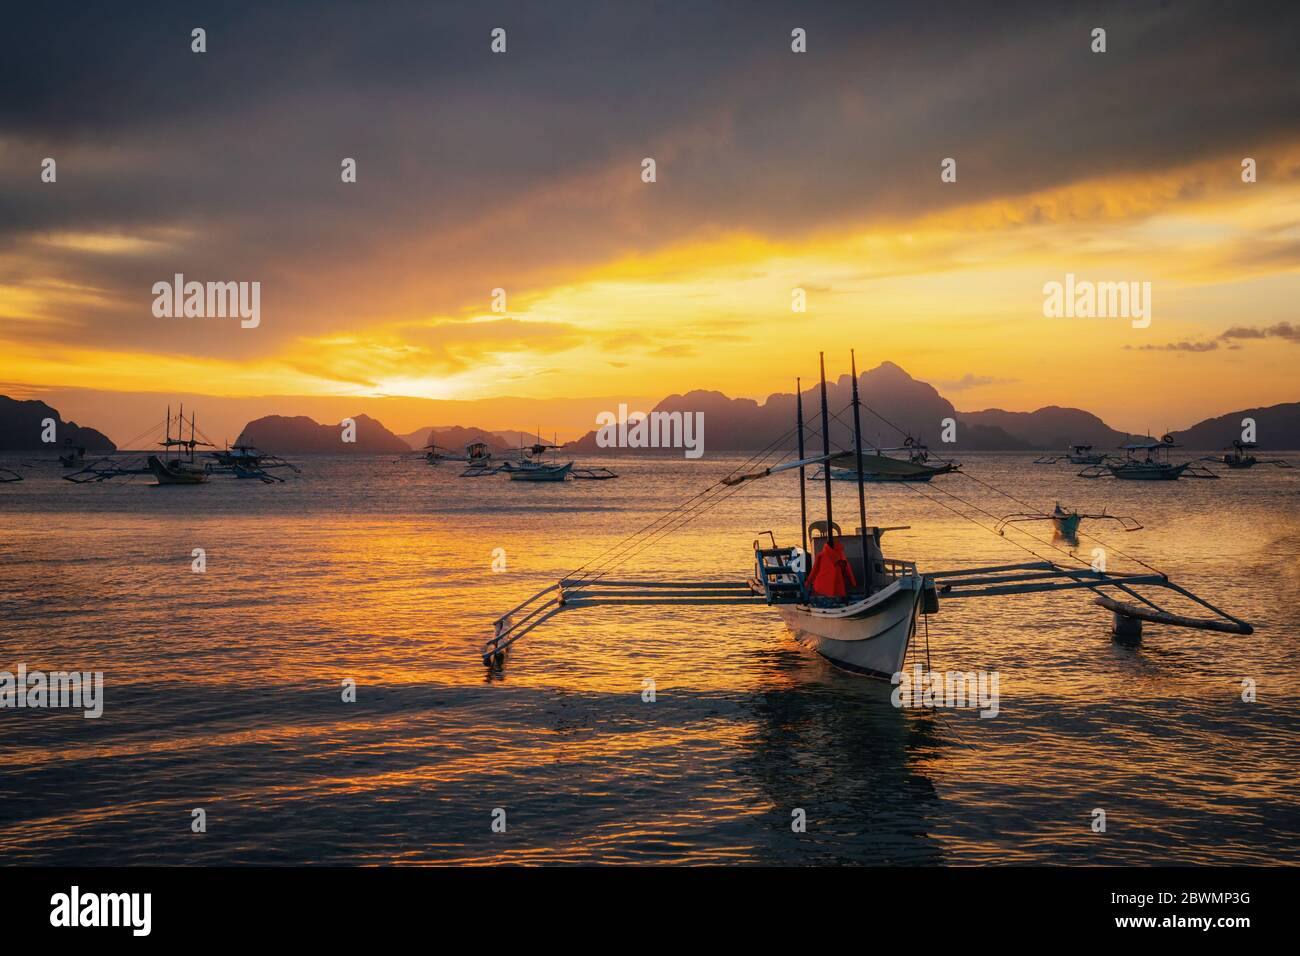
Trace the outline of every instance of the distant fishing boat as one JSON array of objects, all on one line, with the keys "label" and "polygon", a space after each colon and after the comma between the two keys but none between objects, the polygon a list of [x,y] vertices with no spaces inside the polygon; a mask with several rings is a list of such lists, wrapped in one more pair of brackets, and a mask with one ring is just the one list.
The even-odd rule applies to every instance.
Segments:
[{"label": "distant fishing boat", "polygon": [[[931,464],[928,447],[908,437],[903,446],[892,448],[879,448],[862,454],[862,480],[873,483],[886,482],[929,482],[934,476],[960,471],[960,462],[937,459],[938,464]],[[824,481],[828,469],[831,481],[857,482],[856,456],[845,453],[834,458],[830,464],[817,469],[807,480]],[[905,452],[906,458],[892,457],[888,452]]]},{"label": "distant fishing boat", "polygon": [[513,481],[536,482],[562,482],[566,480],[609,480],[619,476],[606,467],[577,467],[573,460],[563,464],[544,461],[544,456],[560,447],[555,441],[548,443],[541,439],[539,431],[536,441],[529,445],[521,445],[514,458],[494,463],[485,443],[476,443],[481,448],[471,455],[471,449],[476,449],[475,445],[467,446],[467,459],[472,462],[460,477],[476,477],[504,473]]},{"label": "distant fishing boat", "polygon": [[215,466],[208,468],[209,472],[222,472],[231,474],[240,479],[257,479],[267,483],[283,482],[284,479],[270,472],[275,469],[289,469],[296,473],[301,473],[298,467],[278,456],[264,452],[251,444],[237,444],[208,454],[214,459]]},{"label": "distant fishing boat", "polygon": [[495,474],[502,470],[501,465],[493,463],[493,455],[487,443],[482,441],[477,441],[466,444],[464,460],[467,464],[467,468],[461,473],[459,477],[480,477]]},{"label": "distant fishing boat", "polygon": [[1127,531],[1141,530],[1142,526],[1136,519],[1130,516],[1112,515],[1103,510],[1101,514],[1085,514],[1073,509],[1066,509],[1057,501],[1050,513],[1020,513],[1004,516],[994,527],[1001,535],[1009,524],[1024,522],[1050,521],[1055,531],[1060,537],[1072,541],[1077,540],[1079,529],[1084,519],[1097,520],[1108,520],[1118,522],[1122,530]]},{"label": "distant fishing boat", "polygon": [[74,446],[70,440],[64,443],[67,450],[58,456],[58,460],[61,466],[65,468],[78,468],[84,466],[86,448],[79,446]]},{"label": "distant fishing boat", "polygon": [[509,477],[511,481],[541,482],[561,482],[567,480],[575,462],[570,461],[564,464],[547,464],[535,462],[524,462],[509,469]]},{"label": "distant fishing boat", "polygon": [[1103,477],[1108,474],[1120,480],[1171,481],[1182,477],[1214,479],[1219,477],[1208,469],[1189,461],[1175,464],[1169,460],[1169,451],[1178,446],[1170,435],[1166,434],[1159,440],[1149,437],[1120,446],[1126,456],[1121,460],[1108,460],[1080,471],[1078,476],[1088,478]]},{"label": "distant fishing boat", "polygon": [[466,461],[466,455],[456,455],[432,442],[421,449],[426,453],[422,457],[429,465],[436,465],[445,461]]},{"label": "distant fishing boat", "polygon": [[168,407],[165,439],[161,444],[166,449],[180,447],[186,450],[185,456],[168,457],[165,451],[163,457],[150,454],[146,464],[160,485],[191,485],[208,482],[209,472],[203,463],[195,461],[195,448],[200,445],[211,447],[210,443],[197,440],[195,420],[193,413],[190,420],[191,436],[188,440],[183,439],[183,404],[178,417],[178,437],[174,440],[170,434],[171,415]]},{"label": "distant fishing boat", "polygon": [[1064,454],[1043,456],[1035,460],[1034,464],[1050,464],[1065,461],[1071,464],[1086,465],[1098,465],[1105,461],[1107,456],[1103,453],[1093,453],[1094,444],[1086,442],[1070,443]]},{"label": "distant fishing boat", "polygon": [[1231,449],[1221,457],[1206,457],[1201,460],[1221,463],[1233,470],[1243,470],[1252,468],[1257,464],[1270,464],[1282,468],[1293,468],[1292,463],[1282,459],[1258,459],[1252,452],[1259,447],[1257,443],[1234,440]]},{"label": "distant fishing boat", "polygon": [[[885,533],[907,528],[868,525],[865,496],[867,459],[862,447],[855,357],[851,364],[854,449],[850,452],[831,451],[824,360],[821,369],[821,429],[823,454],[809,457],[805,452],[802,391],[796,382],[797,458],[748,472],[779,452],[787,433],[746,463],[496,619],[492,635],[483,645],[482,662],[492,670],[503,668],[508,650],[525,635],[563,611],[576,608],[651,605],[733,606],[745,604],[774,607],[797,637],[838,668],[888,680],[902,668],[920,616],[938,612],[941,600],[983,598],[1073,589],[1091,589],[1098,603],[1112,612],[1114,636],[1128,641],[1140,639],[1143,621],[1248,635],[1253,627],[1172,582],[1167,575],[1145,564],[1150,573],[1115,573],[1042,561],[921,573],[915,562],[885,558],[880,544]],[[746,581],[615,580],[610,577],[634,555],[729,498],[738,485],[798,468],[801,545],[780,546],[768,530],[769,546],[753,541],[754,571]],[[832,467],[851,461],[857,475],[858,533],[845,535],[833,518]],[[1170,613],[1135,588],[1143,586],[1172,591],[1216,616],[1198,619]],[[826,518],[808,523],[806,468],[822,466]],[[1120,602],[1103,592],[1112,588],[1142,603]],[[727,619],[735,612],[729,607],[720,614]]]}]

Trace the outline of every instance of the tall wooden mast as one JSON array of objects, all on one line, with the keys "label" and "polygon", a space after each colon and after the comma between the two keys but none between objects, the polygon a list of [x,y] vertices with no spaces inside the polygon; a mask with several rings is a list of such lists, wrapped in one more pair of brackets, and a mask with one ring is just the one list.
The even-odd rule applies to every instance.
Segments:
[{"label": "tall wooden mast", "polygon": [[823,439],[823,447],[826,460],[823,466],[825,493],[826,515],[826,533],[829,544],[833,539],[832,486],[830,459],[829,419],[825,373],[824,353],[819,353],[820,371],[820,382],[821,416]]},{"label": "tall wooden mast", "polygon": [[[860,533],[865,538],[866,532],[865,493],[864,488],[864,475],[860,423],[860,407],[858,381],[855,356],[851,349],[852,396],[854,432],[854,447],[857,465],[857,483],[860,517]],[[864,563],[866,552],[865,539],[863,543]]]},{"label": "tall wooden mast", "polygon": [[[801,510],[801,539],[803,551],[806,555],[808,550],[807,529],[807,512],[805,468],[801,465],[799,469],[800,502]],[[798,457],[801,462],[805,457],[801,380],[796,378],[796,398]]]}]

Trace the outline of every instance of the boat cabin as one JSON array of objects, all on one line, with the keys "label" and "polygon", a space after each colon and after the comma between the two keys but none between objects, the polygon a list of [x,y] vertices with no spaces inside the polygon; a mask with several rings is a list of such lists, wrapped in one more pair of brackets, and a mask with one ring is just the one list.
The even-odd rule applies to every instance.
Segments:
[{"label": "boat cabin", "polygon": [[[864,598],[886,587],[903,574],[915,573],[915,565],[911,562],[888,559],[883,556],[880,540],[886,531],[905,530],[907,526],[879,527],[858,528],[856,534],[844,535],[833,521],[830,525],[831,535],[827,535],[826,521],[816,521],[809,526],[811,554],[800,561],[798,555],[800,548],[774,546],[763,550],[755,540],[756,569],[755,582],[760,585],[770,603],[802,603],[811,598],[821,602],[841,599],[847,602]],[[819,567],[818,560],[832,540],[847,566],[847,574],[827,572],[828,577],[814,576]]]}]

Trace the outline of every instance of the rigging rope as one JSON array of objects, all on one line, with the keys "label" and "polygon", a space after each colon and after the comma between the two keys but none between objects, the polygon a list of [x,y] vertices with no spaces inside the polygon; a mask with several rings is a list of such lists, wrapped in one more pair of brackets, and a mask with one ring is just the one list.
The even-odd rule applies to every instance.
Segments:
[{"label": "rigging rope", "polygon": [[[707,513],[743,489],[744,485],[727,486],[723,480],[767,461],[798,428],[797,424],[782,434],[761,450],[698,493],[688,498],[571,571],[565,577],[576,587],[591,583],[609,574],[666,537]],[[934,496],[926,494],[909,482],[901,482],[909,489],[1042,561],[1050,559]],[[1090,568],[1090,563],[1074,553],[1022,529],[1014,529],[1032,540]],[[1082,534],[1087,538],[1157,574],[1164,573],[1141,559],[1107,543],[1094,535]],[[1035,506],[986,481],[958,470],[960,475],[1027,508]],[[997,522],[1002,518],[974,502],[945,489],[934,489]],[[859,405],[904,437],[911,437],[910,433],[859,399]],[[839,411],[829,414],[829,418],[846,427],[847,423],[840,417],[853,407],[851,401]],[[805,436],[820,437],[821,430],[805,422]]]},{"label": "rigging rope", "polygon": [[[1130,560],[1155,573],[1167,576],[1164,572],[1139,558],[1122,550],[1108,543],[1099,537],[1083,532],[1077,532],[1082,536],[1101,545],[1112,552]],[[1036,506],[1017,497],[988,482],[962,471],[957,471],[960,475],[1025,507],[1032,509]],[[909,433],[893,422],[886,418],[874,409],[862,402],[861,406],[869,411],[883,422],[893,428],[901,434],[908,438]],[[1027,532],[1021,532],[1063,553],[1070,554],[1056,546],[1035,537]],[[1088,564],[1079,558],[1080,563]],[[992,516],[988,511],[983,512]],[[1071,557],[1078,557],[1071,554]],[[948,494],[952,493],[944,491]]]},{"label": "rigging rope", "polygon": [[[778,446],[796,433],[798,425],[792,427],[702,491],[692,496],[618,542],[566,575],[566,579],[575,580],[575,586],[593,582],[621,566],[653,544],[699,517],[740,491],[745,485],[727,486],[723,480],[765,462],[774,454],[781,450]],[[583,577],[577,577],[584,571],[589,572]]]}]

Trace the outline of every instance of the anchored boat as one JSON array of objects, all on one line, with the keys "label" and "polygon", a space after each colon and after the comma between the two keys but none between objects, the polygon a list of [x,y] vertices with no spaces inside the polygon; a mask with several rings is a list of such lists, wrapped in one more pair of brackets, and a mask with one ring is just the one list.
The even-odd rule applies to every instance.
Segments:
[{"label": "anchored boat", "polygon": [[215,463],[208,466],[209,473],[227,473],[241,479],[257,479],[267,483],[282,482],[286,479],[271,473],[273,469],[288,469],[296,473],[301,473],[298,467],[278,456],[266,453],[249,444],[237,444],[220,451],[209,453]]},{"label": "anchored boat", "polygon": [[1243,470],[1251,468],[1258,464],[1270,464],[1280,468],[1293,468],[1292,463],[1282,459],[1258,459],[1252,452],[1259,447],[1256,443],[1239,440],[1234,440],[1231,449],[1221,457],[1206,457],[1201,460],[1224,464],[1228,468],[1234,470]]},{"label": "anchored boat", "polygon": [[191,421],[191,436],[189,440],[183,439],[183,404],[178,415],[178,437],[173,439],[170,434],[171,415],[168,407],[165,440],[160,443],[166,450],[177,446],[186,450],[185,456],[168,457],[165,450],[163,457],[151,454],[147,460],[147,466],[154,475],[159,485],[190,485],[208,482],[209,474],[204,464],[196,461],[194,456],[195,448],[200,445],[211,447],[210,443],[196,440],[196,424],[192,413]]},{"label": "anchored boat", "polygon": [[58,460],[61,466],[65,468],[78,468],[84,466],[85,455],[86,449],[81,446],[74,446],[70,440],[64,443],[66,450],[58,456]]},{"label": "anchored boat", "polygon": [[1104,453],[1093,453],[1094,444],[1086,442],[1070,443],[1065,453],[1058,455],[1047,455],[1034,460],[1034,464],[1053,464],[1061,461],[1065,461],[1071,464],[1086,465],[1098,465],[1105,461],[1107,457]]},{"label": "anchored boat", "polygon": [[[568,609],[620,606],[687,605],[702,607],[748,605],[773,607],[798,638],[834,665],[867,676],[889,679],[900,670],[921,616],[937,613],[944,601],[1087,589],[1113,614],[1113,634],[1124,640],[1140,639],[1143,621],[1247,635],[1253,627],[1171,581],[1166,575],[1142,562],[1146,573],[1115,573],[1059,564],[1020,544],[1040,561],[924,572],[912,561],[887,558],[881,546],[884,534],[902,528],[872,526],[867,521],[865,492],[868,455],[862,450],[856,358],[852,360],[854,449],[850,452],[831,450],[823,358],[821,374],[821,454],[809,457],[804,446],[803,397],[796,382],[796,459],[764,466],[790,436],[788,432],[741,466],[557,582],[546,587],[495,620],[492,635],[484,644],[481,660],[490,669],[502,669],[509,649],[529,632]],[[746,579],[701,581],[612,579],[613,573],[635,555],[723,502],[743,484],[798,468],[801,544],[781,546],[769,530],[767,545],[755,539],[753,572]],[[833,518],[831,466],[852,462],[858,485],[858,533],[845,535]],[[1192,617],[1168,612],[1141,589],[1169,590],[1214,616]],[[809,524],[806,469],[821,466],[826,518]],[[1118,601],[1111,591],[1131,600]]]},{"label": "anchored boat", "polygon": [[542,440],[539,435],[532,445],[521,445],[514,460],[508,459],[494,463],[485,444],[479,443],[467,447],[466,460],[470,462],[469,466],[460,477],[478,477],[502,473],[506,473],[511,481],[554,483],[572,480],[609,480],[619,476],[606,467],[577,467],[575,461],[557,463],[544,460],[546,453],[557,450],[560,446],[554,442],[548,443]]},{"label": "anchored boat", "polygon": [[[266,483],[278,483],[285,479],[269,474],[270,469],[287,468],[297,473],[299,468],[276,456],[267,454],[250,445],[241,444],[205,454],[212,460],[206,462],[196,458],[196,448],[201,447],[216,448],[212,441],[200,440],[194,414],[186,423],[182,409],[174,419],[168,406],[166,418],[129,442],[125,447],[138,448],[153,441],[162,432],[162,439],[157,442],[163,449],[161,453],[145,455],[138,453],[99,458],[86,464],[78,471],[62,476],[66,480],[79,484],[105,481],[113,478],[152,474],[159,485],[189,485],[206,483],[213,474],[258,479]],[[185,424],[189,424],[190,438],[184,438]],[[172,437],[171,426],[177,424],[177,437]]]},{"label": "anchored boat", "polygon": [[538,482],[564,482],[569,475],[574,465],[573,460],[563,464],[547,464],[539,462],[526,461],[509,469],[509,478],[513,481]]},{"label": "anchored boat", "polygon": [[[935,458],[932,464],[928,447],[909,436],[902,446],[893,448],[878,448],[862,453],[862,480],[870,483],[887,482],[927,482],[936,476],[960,470],[960,462]],[[850,453],[843,453],[831,459],[828,464],[817,469],[807,480],[824,481],[828,473],[831,481],[858,481],[857,457]],[[905,458],[891,456],[889,452],[904,452]]]},{"label": "anchored boat", "polygon": [[1002,535],[1009,524],[1024,522],[1047,521],[1052,522],[1055,532],[1065,540],[1076,541],[1083,519],[1116,521],[1125,532],[1141,530],[1143,526],[1132,516],[1111,515],[1104,510],[1099,514],[1083,514],[1074,509],[1063,508],[1060,502],[1056,502],[1051,513],[1020,513],[1004,516],[994,528]]},{"label": "anchored boat", "polygon": [[1084,469],[1077,474],[1081,477],[1090,478],[1104,477],[1108,474],[1117,479],[1153,481],[1160,480],[1176,480],[1181,477],[1215,479],[1219,477],[1208,469],[1191,461],[1174,464],[1169,459],[1169,450],[1179,447],[1167,433],[1159,440],[1149,437],[1120,446],[1126,456],[1121,460],[1110,460]]}]

